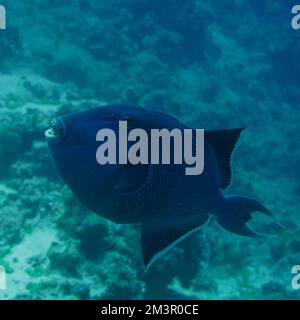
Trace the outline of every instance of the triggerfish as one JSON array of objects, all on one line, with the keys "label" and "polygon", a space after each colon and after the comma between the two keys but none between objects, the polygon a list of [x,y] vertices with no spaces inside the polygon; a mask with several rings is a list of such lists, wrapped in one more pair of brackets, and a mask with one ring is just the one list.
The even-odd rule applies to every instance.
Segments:
[{"label": "triggerfish", "polygon": [[223,195],[222,191],[229,186],[231,178],[231,156],[241,133],[245,128],[228,129],[211,131],[204,131],[204,171],[198,175],[186,175],[185,165],[175,164],[109,164],[99,165],[96,160],[96,153],[100,143],[95,139],[100,128],[108,128],[114,130],[118,136],[119,121],[126,121],[129,129],[141,128],[148,132],[153,128],[160,129],[165,128],[169,130],[176,128],[183,129],[190,128],[167,114],[138,107],[122,105],[113,105],[100,107],[58,117],[52,121],[52,127],[44,133],[60,175],[77,199],[89,209],[101,216],[119,224],[141,224],[141,241],[144,263],[146,267],[167,251],[186,236],[204,224],[213,216],[221,227],[235,234],[253,237],[260,237],[269,235],[256,232],[247,225],[253,212],[260,212],[273,219],[270,211],[263,205],[257,201],[248,197],[239,195]]}]

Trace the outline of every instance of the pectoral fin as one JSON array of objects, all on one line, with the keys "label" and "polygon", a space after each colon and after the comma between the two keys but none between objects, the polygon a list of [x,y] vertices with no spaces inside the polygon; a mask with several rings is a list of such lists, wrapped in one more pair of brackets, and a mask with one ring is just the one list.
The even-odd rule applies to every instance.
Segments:
[{"label": "pectoral fin", "polygon": [[208,221],[209,217],[208,215],[204,215],[196,220],[185,222],[182,224],[163,223],[159,221],[152,222],[144,224],[142,226],[141,240],[142,244],[143,256],[145,267],[147,268],[155,261],[160,257],[167,252],[180,241],[197,229],[199,227]]},{"label": "pectoral fin", "polygon": [[118,175],[118,178],[116,182],[115,189],[120,192],[124,193],[128,193],[134,191],[143,185],[146,180],[148,176],[149,171],[149,167],[146,165],[136,165],[126,164],[120,171]]}]

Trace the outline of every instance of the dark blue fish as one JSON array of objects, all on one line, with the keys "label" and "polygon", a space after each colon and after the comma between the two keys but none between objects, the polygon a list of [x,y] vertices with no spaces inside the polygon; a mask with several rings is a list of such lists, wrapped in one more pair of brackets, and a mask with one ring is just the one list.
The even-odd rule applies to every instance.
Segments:
[{"label": "dark blue fish", "polygon": [[103,128],[111,128],[118,136],[119,121],[126,120],[128,124],[128,130],[135,128],[142,128],[148,132],[152,129],[186,129],[187,127],[174,118],[162,113],[136,107],[115,105],[97,108],[67,115],[54,119],[52,128],[46,131],[45,135],[60,175],[76,197],[91,210],[103,217],[117,223],[125,224],[130,223],[142,223],[141,238],[144,262],[148,266],[171,247],[190,233],[208,221],[210,216],[214,216],[219,224],[224,228],[236,234],[254,237],[265,236],[250,229],[247,225],[252,213],[258,211],[272,218],[271,212],[257,201],[240,195],[234,195],[224,196],[221,192],[229,186],[231,178],[230,160],[232,152],[241,133],[244,128],[212,131],[205,131],[205,160],[203,174],[194,176],[185,174],[186,165],[129,165],[99,165],[96,160],[96,152],[100,144],[96,140],[96,133]]}]

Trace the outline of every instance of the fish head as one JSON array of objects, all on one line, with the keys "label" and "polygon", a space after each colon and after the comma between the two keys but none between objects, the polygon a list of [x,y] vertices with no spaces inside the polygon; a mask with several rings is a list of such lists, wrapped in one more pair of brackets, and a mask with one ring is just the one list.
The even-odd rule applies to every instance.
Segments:
[{"label": "fish head", "polygon": [[[96,153],[100,143],[96,139],[97,133],[102,129],[112,129],[118,137],[119,125],[119,121],[126,121],[129,130],[132,128],[144,128],[146,131],[152,127],[151,118],[152,112],[138,107],[114,106],[107,106],[87,110],[58,117],[52,120],[50,128],[44,133],[53,158],[60,175],[76,197],[90,209],[111,220],[112,208],[120,194],[129,194],[140,188],[145,182],[149,174],[149,166],[145,165],[115,164],[109,164],[99,165],[96,158]],[[110,216],[105,216],[104,212]]]}]

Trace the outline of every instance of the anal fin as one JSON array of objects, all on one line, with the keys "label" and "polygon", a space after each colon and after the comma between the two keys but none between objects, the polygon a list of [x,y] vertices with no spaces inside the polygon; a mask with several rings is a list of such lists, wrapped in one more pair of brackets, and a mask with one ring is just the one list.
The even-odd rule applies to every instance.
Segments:
[{"label": "anal fin", "polygon": [[147,268],[156,260],[167,252],[180,241],[197,229],[199,227],[208,221],[209,217],[208,215],[204,215],[190,221],[186,221],[180,224],[164,223],[160,223],[160,221],[153,221],[146,223],[142,224],[141,240],[142,244],[143,256],[145,267]]}]

